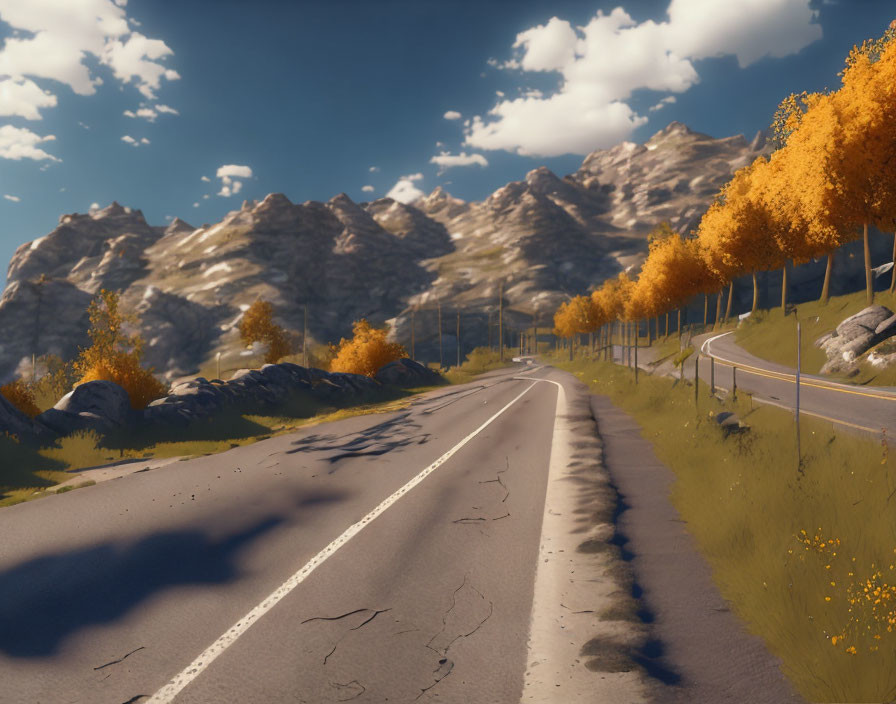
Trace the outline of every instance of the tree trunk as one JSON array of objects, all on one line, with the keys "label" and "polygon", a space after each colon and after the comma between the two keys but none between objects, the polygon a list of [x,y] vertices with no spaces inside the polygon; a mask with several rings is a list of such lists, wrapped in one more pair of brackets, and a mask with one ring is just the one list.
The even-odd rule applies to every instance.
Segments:
[{"label": "tree trunk", "polygon": [[782,268],[782,294],[781,303],[782,311],[786,317],[787,311],[787,304],[788,282],[788,275],[786,262]]},{"label": "tree trunk", "polygon": [[894,233],[893,261],[893,267],[891,276],[891,280],[890,293],[892,294],[896,289],[896,233]]},{"label": "tree trunk", "polygon": [[708,314],[708,295],[706,292],[704,295],[704,311],[703,324],[704,332],[707,324]]},{"label": "tree trunk", "polygon": [[867,305],[872,305],[874,298],[873,281],[871,267],[871,260],[868,227],[867,222],[863,224],[863,236],[864,258],[866,281],[866,295]]},{"label": "tree trunk", "polygon": [[820,301],[822,304],[826,304],[829,300],[830,284],[834,260],[834,250],[833,250],[827,254],[827,261],[825,274]]},{"label": "tree trunk", "polygon": [[733,278],[729,284],[729,288],[726,309],[724,320],[725,324],[731,316],[733,297]]},{"label": "tree trunk", "polygon": [[715,329],[718,325],[720,321],[721,316],[722,302],[722,291],[720,290],[717,294],[716,310],[714,324],[713,328]]},{"label": "tree trunk", "polygon": [[665,314],[665,322],[664,337],[668,338],[669,332],[669,313],[668,310]]},{"label": "tree trunk", "polygon": [[759,298],[759,292],[757,275],[756,271],[752,272],[753,292],[753,301],[751,310],[751,314],[755,314],[758,310]]},{"label": "tree trunk", "polygon": [[681,327],[681,308],[677,308],[677,332],[679,340],[680,340],[682,332]]}]

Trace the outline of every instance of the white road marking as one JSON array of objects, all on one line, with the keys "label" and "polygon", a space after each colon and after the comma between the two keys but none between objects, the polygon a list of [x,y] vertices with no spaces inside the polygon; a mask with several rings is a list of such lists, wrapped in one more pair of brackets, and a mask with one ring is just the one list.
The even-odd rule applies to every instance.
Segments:
[{"label": "white road marking", "polygon": [[308,562],[204,651],[189,665],[149,699],[145,704],[170,704],[178,694],[257,621],[302,582],[318,567],[370,523],[438,468],[506,411],[538,383],[534,382],[480,426],[387,498],[361,520],[352,525]]},{"label": "white road marking", "polygon": [[725,336],[733,333],[733,331],[729,331],[712,337],[704,341],[701,347],[701,352],[708,355],[712,356],[711,351],[707,351],[709,344],[715,340]]}]

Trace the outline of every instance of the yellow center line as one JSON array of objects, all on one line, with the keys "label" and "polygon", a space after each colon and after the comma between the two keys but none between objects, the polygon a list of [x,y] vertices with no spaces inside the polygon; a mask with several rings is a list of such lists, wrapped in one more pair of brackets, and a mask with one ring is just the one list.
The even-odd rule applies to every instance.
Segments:
[{"label": "yellow center line", "polygon": [[[806,381],[801,377],[800,385],[849,394],[879,399],[889,401],[896,401],[896,395],[877,393],[862,391],[852,390],[813,381]],[[795,384],[795,376],[782,373],[774,372],[763,370],[747,365],[732,362],[716,356],[710,353],[710,357],[714,358],[718,362],[726,366],[734,367],[752,374],[789,382]]]}]

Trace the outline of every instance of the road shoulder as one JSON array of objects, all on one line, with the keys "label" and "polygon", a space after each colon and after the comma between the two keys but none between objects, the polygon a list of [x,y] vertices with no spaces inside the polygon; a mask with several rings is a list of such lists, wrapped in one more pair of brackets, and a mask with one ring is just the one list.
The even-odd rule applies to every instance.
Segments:
[{"label": "road shoulder", "polygon": [[663,701],[771,704],[802,702],[780,670],[780,663],[766,648],[759,637],[749,634],[744,625],[730,610],[712,580],[710,566],[698,551],[695,541],[669,499],[669,491],[674,479],[673,473],[657,459],[649,442],[642,437],[638,423],[604,396],[591,395],[591,407],[603,445],[603,463],[619,496],[614,541],[621,548],[633,571],[632,591],[642,600],[641,618],[649,627],[652,652],[673,676]]}]

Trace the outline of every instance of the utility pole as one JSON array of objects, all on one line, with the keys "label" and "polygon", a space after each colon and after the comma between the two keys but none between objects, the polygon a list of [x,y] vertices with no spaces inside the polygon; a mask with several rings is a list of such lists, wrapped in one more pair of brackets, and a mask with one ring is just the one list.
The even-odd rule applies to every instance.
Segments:
[{"label": "utility pole", "polygon": [[499,360],[503,363],[504,356],[503,333],[503,287],[504,283],[502,279],[499,285],[499,311],[498,328]]},{"label": "utility pole", "polygon": [[460,367],[461,363],[461,349],[460,326],[460,311],[458,308],[457,313],[457,324],[456,328],[457,348],[457,366]]},{"label": "utility pole", "polygon": [[796,443],[798,467],[801,472],[801,459],[800,436],[799,418],[800,410],[800,385],[801,363],[801,327],[800,322],[797,322],[797,366],[795,379],[796,383],[796,399],[795,416],[796,438]]},{"label": "utility pole", "polygon": [[438,310],[438,330],[440,370],[444,366],[443,359],[442,336],[442,325],[441,308],[441,304],[439,300],[437,304]]},{"label": "utility pole", "polygon": [[538,344],[537,321],[537,309],[533,313],[532,322],[533,326],[532,347],[530,353],[537,355],[538,351],[537,344]]},{"label": "utility pole", "polygon": [[412,309],[411,314],[411,359],[415,361],[415,310]]},{"label": "utility pole", "polygon": [[303,336],[302,346],[303,362],[303,367],[307,368],[308,364],[307,359],[307,343],[308,321],[307,322],[308,314],[308,308],[307,303],[304,306],[304,313]]}]

